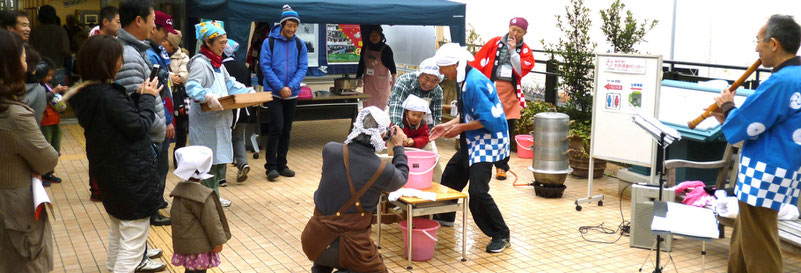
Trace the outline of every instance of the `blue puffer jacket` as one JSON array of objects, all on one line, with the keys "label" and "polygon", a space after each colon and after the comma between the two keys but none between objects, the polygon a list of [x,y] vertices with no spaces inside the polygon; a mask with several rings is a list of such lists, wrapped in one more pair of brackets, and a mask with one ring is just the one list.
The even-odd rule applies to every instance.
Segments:
[{"label": "blue puffer jacket", "polygon": [[[296,99],[300,91],[300,85],[306,74],[308,65],[307,49],[305,43],[301,42],[301,50],[298,52],[296,39],[300,40],[296,35],[289,40],[281,35],[282,26],[277,26],[270,32],[269,37],[274,39],[274,45],[273,50],[270,49],[269,38],[264,40],[260,55],[260,63],[264,79],[263,87],[265,91],[272,91],[273,96],[282,99]],[[288,98],[282,98],[279,91],[286,86],[292,88],[292,95]]]}]

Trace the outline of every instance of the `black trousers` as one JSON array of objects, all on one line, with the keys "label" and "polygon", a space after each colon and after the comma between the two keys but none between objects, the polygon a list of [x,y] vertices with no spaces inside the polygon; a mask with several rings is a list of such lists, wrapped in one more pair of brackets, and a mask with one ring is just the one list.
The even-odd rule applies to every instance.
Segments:
[{"label": "black trousers", "polygon": [[[509,133],[510,153],[512,150],[512,148],[516,148],[515,141],[515,137],[514,130],[516,119],[508,119],[507,122],[509,130],[508,135]],[[507,156],[507,157],[501,160],[494,163],[494,165],[497,169],[501,169],[505,171],[509,171],[510,167],[508,163],[510,159],[510,156]]]},{"label": "black trousers", "polygon": [[[187,142],[189,121],[187,116],[182,116],[180,117],[175,117],[175,146],[174,150],[181,148],[186,146]],[[177,168],[177,160],[173,154],[174,168]]]},{"label": "black trousers", "polygon": [[[489,183],[492,177],[492,169],[493,163],[488,162],[474,163],[471,167],[469,163],[467,147],[462,146],[453,156],[447,164],[443,172],[441,184],[461,192],[469,182],[468,195],[469,193],[469,207],[475,223],[484,234],[490,237],[496,238],[508,238],[510,233],[509,229],[505,222],[501,213],[493,199],[489,193]],[[455,212],[436,215],[435,219],[453,222],[455,219]]]},{"label": "black trousers", "polygon": [[274,98],[273,100],[267,103],[268,108],[270,112],[269,137],[267,141],[265,160],[266,160],[265,167],[267,171],[275,170],[280,171],[287,168],[287,158],[290,142],[290,134],[295,115],[297,103],[297,99],[286,100]]},{"label": "black trousers", "polygon": [[311,273],[329,273],[338,267],[339,251],[339,238],[336,238],[330,245],[317,259],[314,263],[311,269]]}]

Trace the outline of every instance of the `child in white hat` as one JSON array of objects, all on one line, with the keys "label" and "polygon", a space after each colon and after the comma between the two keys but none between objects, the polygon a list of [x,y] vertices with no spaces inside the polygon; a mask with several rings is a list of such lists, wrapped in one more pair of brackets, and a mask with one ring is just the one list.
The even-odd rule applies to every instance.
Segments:
[{"label": "child in white hat", "polygon": [[202,185],[199,181],[213,177],[208,173],[211,168],[213,151],[209,148],[204,146],[188,146],[175,151],[176,160],[178,164],[174,174],[185,181],[177,184],[170,196],[174,198],[171,210],[173,243],[174,252],[171,263],[176,266],[184,266],[187,272],[206,272],[206,269],[217,267],[221,262],[219,254],[222,250],[223,244],[231,238],[230,230],[219,198],[214,190]]},{"label": "child in white hat", "polygon": [[409,95],[402,105],[404,110],[403,119],[403,131],[408,136],[403,146],[407,147],[422,148],[428,144],[429,140],[429,130],[428,123],[432,123],[431,118],[431,112],[429,108],[429,102],[414,95]]}]

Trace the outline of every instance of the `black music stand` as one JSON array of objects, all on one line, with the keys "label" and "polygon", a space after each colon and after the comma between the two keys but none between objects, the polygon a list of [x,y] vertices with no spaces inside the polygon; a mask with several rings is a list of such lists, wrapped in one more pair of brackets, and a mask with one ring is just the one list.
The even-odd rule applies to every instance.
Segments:
[{"label": "black music stand", "polygon": [[[659,186],[658,201],[663,201],[662,193],[663,193],[665,169],[664,165],[667,147],[675,141],[681,138],[679,134],[674,130],[666,134],[666,126],[657,120],[652,118],[647,118],[638,114],[633,117],[633,122],[639,126],[653,137],[659,146],[657,149],[656,169],[658,174],[658,180]],[[660,264],[661,252],[661,245],[664,240],[660,234],[656,234],[656,253],[654,273],[662,273],[663,268]],[[650,258],[650,254],[646,259],[646,261]],[[642,267],[641,265],[640,271],[642,271]]]}]

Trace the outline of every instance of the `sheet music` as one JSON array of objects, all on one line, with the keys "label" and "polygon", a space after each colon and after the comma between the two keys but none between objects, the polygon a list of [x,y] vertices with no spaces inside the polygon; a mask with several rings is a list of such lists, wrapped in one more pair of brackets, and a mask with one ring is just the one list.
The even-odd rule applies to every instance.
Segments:
[{"label": "sheet music", "polygon": [[37,177],[32,177],[32,184],[33,202],[35,217],[37,221],[42,210],[46,206],[50,207],[52,212],[52,206],[51,201],[47,193],[42,184],[42,181]]},{"label": "sheet music", "polygon": [[667,202],[667,211],[665,217],[655,215],[650,228],[654,231],[668,231],[675,235],[683,235],[704,238],[718,238],[719,233],[717,220],[712,210],[704,208],[696,207],[673,202]]},{"label": "sheet music", "polygon": [[667,126],[658,120],[652,117],[644,116],[640,113],[636,113],[636,115],[632,117],[633,122],[652,135],[655,139],[659,140],[661,137],[661,133],[665,133],[665,146],[672,144],[672,143],[681,139],[681,136],[677,130],[673,128]]}]

